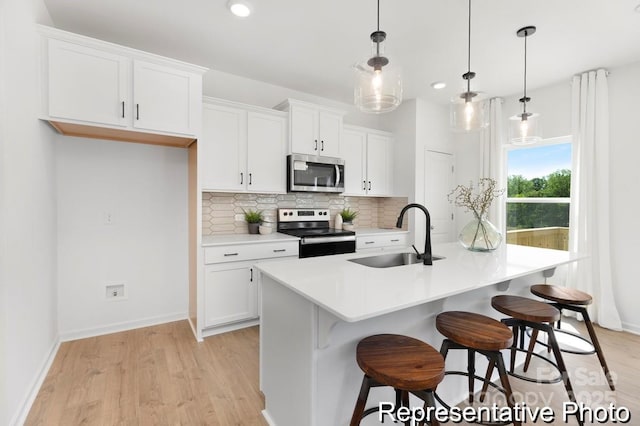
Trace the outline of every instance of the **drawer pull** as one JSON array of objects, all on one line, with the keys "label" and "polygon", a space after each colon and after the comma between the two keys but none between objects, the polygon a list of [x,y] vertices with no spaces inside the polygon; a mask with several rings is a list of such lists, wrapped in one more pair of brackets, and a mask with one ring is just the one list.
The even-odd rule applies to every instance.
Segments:
[{"label": "drawer pull", "polygon": [[365,244],[372,244],[375,242],[373,241],[365,241]]},{"label": "drawer pull", "polygon": [[232,256],[236,256],[239,254],[237,253],[225,253],[224,256],[227,257]]},{"label": "drawer pull", "polygon": [[275,253],[282,252],[286,252],[286,249],[274,249],[273,252]]},{"label": "drawer pull", "polygon": [[392,239],[389,241],[394,242],[398,242],[401,240],[397,239]]}]

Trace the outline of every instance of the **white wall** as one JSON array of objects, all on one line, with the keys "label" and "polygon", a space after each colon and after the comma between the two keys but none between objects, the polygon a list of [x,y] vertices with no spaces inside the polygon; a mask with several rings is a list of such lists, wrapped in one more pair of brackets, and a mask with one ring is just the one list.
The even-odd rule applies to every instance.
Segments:
[{"label": "white wall", "polygon": [[57,346],[56,255],[56,222],[53,147],[53,133],[47,125],[37,120],[38,104],[38,41],[34,23],[51,23],[42,0],[4,0],[0,6],[0,112],[0,212],[0,281],[1,285],[0,302],[0,424],[5,425],[21,422],[30,404],[30,398],[38,387],[50,356]]},{"label": "white wall", "polygon": [[637,80],[640,75],[640,62],[623,67],[611,69],[609,80],[610,118],[610,161],[611,179],[610,183],[611,221],[611,255],[615,298],[623,321],[623,328],[640,334],[640,311],[637,306],[637,302],[640,298],[640,288],[638,284],[637,255],[640,250],[640,228],[636,224],[640,205],[639,191],[637,185],[640,180],[640,170],[638,163],[640,152],[637,103],[640,98],[640,85]]},{"label": "white wall", "polygon": [[[57,182],[59,323],[61,338],[65,340],[144,325],[186,318],[188,301],[187,180],[187,150],[183,149],[70,137],[58,135],[56,143]],[[106,300],[106,284],[125,282],[126,300]],[[110,212],[114,223],[106,225],[104,216]]]},{"label": "white wall", "polygon": [[205,95],[267,108],[272,108],[288,98],[301,100],[344,110],[347,113],[344,118],[345,124],[357,125],[382,130],[390,130],[382,121],[384,115],[370,114],[359,112],[353,104],[347,104],[309,94],[279,86],[230,74],[215,70],[210,70],[204,75],[203,90]]}]

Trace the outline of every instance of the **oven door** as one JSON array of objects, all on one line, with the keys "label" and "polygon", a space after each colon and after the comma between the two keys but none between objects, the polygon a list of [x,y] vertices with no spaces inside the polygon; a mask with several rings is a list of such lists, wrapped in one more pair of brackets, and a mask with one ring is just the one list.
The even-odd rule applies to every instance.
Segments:
[{"label": "oven door", "polygon": [[299,257],[303,258],[327,255],[354,253],[356,248],[356,242],[355,235],[351,235],[347,236],[312,237],[305,237],[301,238],[299,248]]},{"label": "oven door", "polygon": [[324,192],[339,193],[344,191],[344,160],[336,158],[292,154],[287,157],[287,187],[289,192]]}]

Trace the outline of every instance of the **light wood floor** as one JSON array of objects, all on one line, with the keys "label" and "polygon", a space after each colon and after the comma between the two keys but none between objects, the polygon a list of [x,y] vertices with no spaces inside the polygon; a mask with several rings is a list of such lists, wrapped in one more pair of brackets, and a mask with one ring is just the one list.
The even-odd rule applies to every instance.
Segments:
[{"label": "light wood floor", "polygon": [[[196,343],[186,320],[137,330],[63,343],[27,419],[26,425],[65,425],[266,425],[260,414],[264,404],[258,388],[258,367],[259,335],[257,327],[206,338],[204,343]],[[609,391],[595,356],[565,355],[579,401],[592,405],[607,405],[610,401],[629,408],[633,414],[630,424],[640,424],[640,336],[597,328],[597,332],[611,370],[616,375],[616,392]],[[567,399],[562,384],[538,385],[513,379],[511,384],[515,391],[528,396],[537,395],[540,401],[548,401],[557,413],[561,413],[561,404]],[[559,419],[554,424],[565,424]],[[573,419],[568,424],[578,424]]]}]

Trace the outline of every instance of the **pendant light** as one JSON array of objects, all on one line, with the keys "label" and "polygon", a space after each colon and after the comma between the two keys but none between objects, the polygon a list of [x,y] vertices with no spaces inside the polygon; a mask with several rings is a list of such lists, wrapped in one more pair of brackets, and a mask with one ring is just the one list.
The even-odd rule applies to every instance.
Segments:
[{"label": "pendant light", "polygon": [[383,43],[386,39],[386,33],[380,30],[380,0],[377,0],[377,30],[370,34],[370,38],[372,42],[372,53],[370,58],[355,66],[355,79],[354,102],[361,111],[371,113],[382,113],[391,111],[397,108],[402,100],[402,84],[400,68],[385,55]]},{"label": "pendant light", "polygon": [[466,91],[451,99],[451,114],[450,114],[452,130],[456,131],[465,132],[475,131],[488,126],[488,117],[486,113],[486,95],[480,92],[471,92],[470,81],[477,75],[470,70],[471,46],[471,0],[468,0],[468,67],[467,72],[461,76],[466,82]]},{"label": "pendant light", "polygon": [[527,96],[526,88],[527,80],[527,38],[536,32],[536,26],[529,26],[521,28],[517,32],[517,37],[524,37],[524,88],[523,97],[518,100],[522,103],[522,112],[509,118],[509,139],[512,144],[523,145],[539,142],[542,138],[540,133],[539,114],[533,113],[527,111],[527,104],[532,99]]}]

